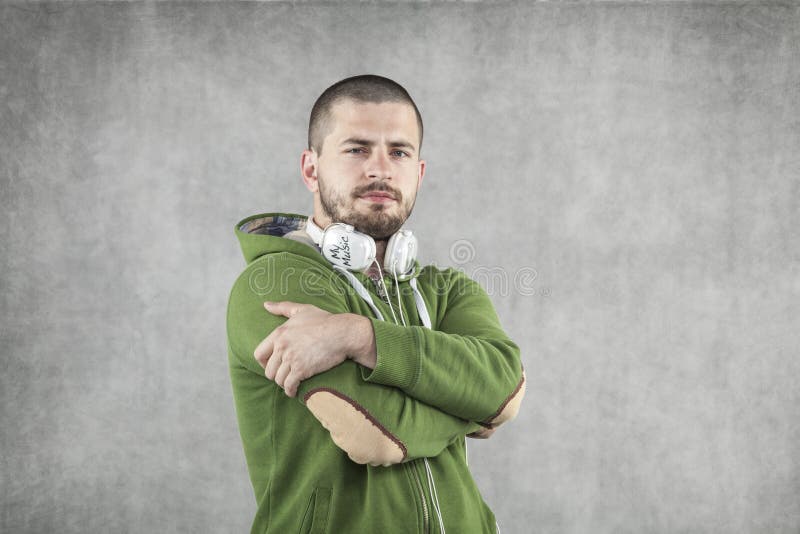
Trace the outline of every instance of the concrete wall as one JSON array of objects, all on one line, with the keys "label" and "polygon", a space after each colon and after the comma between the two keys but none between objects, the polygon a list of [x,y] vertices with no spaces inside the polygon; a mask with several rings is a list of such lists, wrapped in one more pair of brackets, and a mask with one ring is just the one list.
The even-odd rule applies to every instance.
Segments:
[{"label": "concrete wall", "polygon": [[797,533],[800,529],[800,215],[800,8],[791,3],[249,3],[245,4],[7,3],[0,5],[0,362],[0,491],[2,532],[247,532],[255,506],[236,425],[226,360],[225,309],[230,286],[244,265],[233,232],[234,223],[248,214],[277,210],[307,213],[312,205],[298,174],[309,109],[323,88],[346,76],[368,72],[389,76],[406,86],[424,113],[428,174],[410,225],[420,234],[425,259],[482,277],[510,334],[522,347],[530,391],[518,419],[487,442],[470,442],[470,466],[504,533]]}]

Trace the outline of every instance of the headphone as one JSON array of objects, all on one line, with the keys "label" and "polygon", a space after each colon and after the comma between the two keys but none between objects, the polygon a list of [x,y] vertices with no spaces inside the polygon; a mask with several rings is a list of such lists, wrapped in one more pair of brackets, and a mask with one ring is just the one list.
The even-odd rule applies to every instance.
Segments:
[{"label": "headphone", "polygon": [[[333,264],[351,271],[362,271],[376,261],[376,247],[374,239],[370,236],[355,230],[353,226],[345,223],[332,223],[323,230],[314,222],[312,216],[308,216],[305,230],[319,247],[324,257]],[[417,239],[410,230],[400,229],[389,238],[385,251],[383,266],[385,270],[401,280],[411,277],[418,249],[418,243]]]}]

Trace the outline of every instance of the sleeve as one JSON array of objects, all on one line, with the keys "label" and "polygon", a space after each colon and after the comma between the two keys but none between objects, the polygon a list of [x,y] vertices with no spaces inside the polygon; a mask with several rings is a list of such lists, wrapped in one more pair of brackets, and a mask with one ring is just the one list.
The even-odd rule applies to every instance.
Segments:
[{"label": "sleeve", "polygon": [[[480,431],[481,426],[452,415],[412,397],[395,387],[363,381],[362,367],[351,360],[347,360],[336,367],[302,382],[297,397],[329,432],[333,441],[357,463],[375,465],[389,465],[422,457],[436,456],[452,443],[466,435]],[[263,387],[279,387],[264,376],[264,371],[253,356],[254,349],[275,328],[284,322],[287,318],[272,315],[263,308],[263,302],[285,300],[312,304],[331,313],[349,312],[342,282],[336,273],[328,269],[323,269],[309,261],[288,253],[278,253],[263,257],[250,265],[234,284],[229,300],[227,322],[229,343],[235,362],[263,378]]]},{"label": "sleeve", "polygon": [[396,387],[413,397],[457,417],[479,422],[484,427],[490,429],[515,417],[525,393],[525,375],[522,367],[519,348],[504,332],[488,295],[481,286],[463,273],[451,269],[448,289],[441,294],[437,312],[438,323],[433,330],[418,326],[403,327],[373,319],[377,350],[377,362],[374,370],[365,372],[365,381]]}]

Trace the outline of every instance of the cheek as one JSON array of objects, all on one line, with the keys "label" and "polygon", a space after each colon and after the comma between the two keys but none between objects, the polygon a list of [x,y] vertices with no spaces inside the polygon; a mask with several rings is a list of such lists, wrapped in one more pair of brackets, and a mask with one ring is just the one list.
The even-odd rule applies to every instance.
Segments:
[{"label": "cheek", "polygon": [[336,161],[335,166],[341,171],[357,169],[361,169],[365,163],[365,159],[357,157],[344,157]]},{"label": "cheek", "polygon": [[403,178],[403,189],[404,196],[413,198],[417,192],[418,174],[414,171],[404,173]]},{"label": "cheek", "polygon": [[336,188],[340,190],[346,190],[351,188],[358,184],[365,171],[363,163],[355,160],[345,161],[339,162],[329,173],[336,181]]}]

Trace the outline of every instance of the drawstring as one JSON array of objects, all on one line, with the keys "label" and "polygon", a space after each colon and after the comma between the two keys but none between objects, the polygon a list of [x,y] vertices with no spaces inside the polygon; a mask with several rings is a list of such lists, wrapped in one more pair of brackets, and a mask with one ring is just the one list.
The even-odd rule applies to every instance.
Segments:
[{"label": "drawstring", "polygon": [[432,325],[431,320],[421,293],[417,287],[416,278],[411,278],[409,281],[413,291],[416,305],[420,318],[426,328],[431,329]]},{"label": "drawstring", "polygon": [[404,319],[402,307],[400,295],[400,288],[398,278],[396,272],[396,268],[398,261],[396,258],[392,265],[392,273],[395,284],[396,285],[397,293],[398,306],[401,320],[403,324],[403,326],[407,326],[405,319]]},{"label": "drawstring", "polygon": [[373,311],[379,320],[384,320],[384,317],[373,301],[363,284],[349,271],[337,265],[332,265],[333,268],[345,275],[351,285],[362,299],[367,302],[367,303]]},{"label": "drawstring", "polygon": [[[382,314],[375,304],[369,293],[360,281],[348,270],[339,266],[331,264],[333,268],[344,275],[360,297],[368,304],[377,318],[381,320],[385,320]],[[419,316],[425,327],[431,329],[431,320],[423,298],[417,286],[415,278],[411,278],[409,282],[414,293],[415,302]],[[394,315],[395,324],[399,323]]]}]

